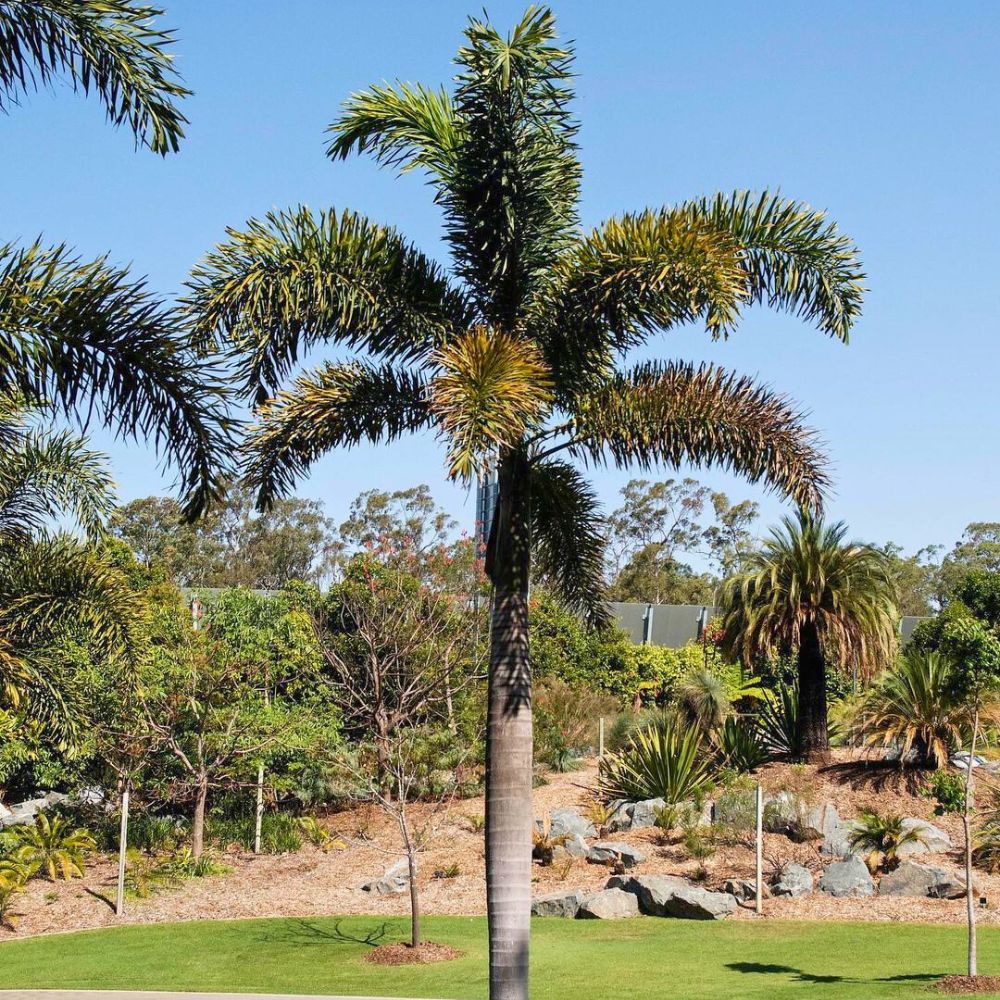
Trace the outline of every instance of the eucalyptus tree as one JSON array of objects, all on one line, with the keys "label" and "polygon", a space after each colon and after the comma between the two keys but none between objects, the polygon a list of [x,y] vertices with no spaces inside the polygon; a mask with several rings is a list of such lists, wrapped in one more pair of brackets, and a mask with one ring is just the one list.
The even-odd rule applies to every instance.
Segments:
[{"label": "eucalyptus tree", "polygon": [[803,758],[817,760],[828,756],[829,746],[826,689],[827,665],[873,677],[891,663],[897,644],[898,617],[896,588],[883,552],[866,544],[848,541],[844,522],[828,524],[804,509],[795,519],[786,517],[748,562],[745,571],[724,581],[718,599],[723,612],[723,642],[748,665],[781,654],[796,655],[798,678],[798,724]]},{"label": "eucalyptus tree", "polygon": [[[395,230],[350,212],[296,208],[251,220],[206,257],[193,273],[188,299],[200,337],[228,342],[240,359],[242,384],[259,411],[248,445],[247,475],[264,509],[291,488],[330,449],[391,442],[410,432],[436,433],[446,449],[448,475],[465,483],[495,472],[500,489],[485,562],[494,587],[488,693],[487,874],[492,998],[527,996],[532,810],[532,731],[527,589],[531,567],[595,624],[606,620],[602,576],[605,529],[596,498],[578,464],[609,464],[623,468],[719,466],[765,484],[803,505],[818,505],[826,479],[823,459],[794,404],[750,379],[714,366],[675,361],[628,364],[626,355],[659,332],[702,321],[713,338],[727,336],[746,307],[759,303],[787,311],[843,341],[860,309],[862,276],[855,247],[820,212],[769,193],[720,195],[622,215],[584,233],[578,213],[581,174],[571,102],[572,49],[557,42],[553,15],[533,7],[506,36],[485,20],[469,20],[452,90],[405,84],[378,85],[351,97],[330,129],[328,155],[335,160],[366,151],[384,166],[425,172],[441,209],[452,262],[450,271],[430,260]],[[352,353],[291,379],[305,353],[327,343]]]},{"label": "eucalyptus tree", "polygon": [[[37,242],[28,245],[0,244],[0,393],[46,403],[67,415],[91,417],[97,403],[97,419],[120,434],[149,437],[177,468],[186,498],[185,512],[192,517],[218,492],[217,460],[225,451],[226,428],[223,387],[210,366],[197,356],[175,315],[145,285],[103,257],[85,261],[64,245],[47,246]],[[98,97],[110,123],[131,130],[137,145],[163,155],[178,150],[186,120],[178,104],[187,93],[171,63],[172,32],[155,26],[161,10],[127,0],[0,0],[0,113],[9,113],[32,91],[65,79],[75,89]]]}]

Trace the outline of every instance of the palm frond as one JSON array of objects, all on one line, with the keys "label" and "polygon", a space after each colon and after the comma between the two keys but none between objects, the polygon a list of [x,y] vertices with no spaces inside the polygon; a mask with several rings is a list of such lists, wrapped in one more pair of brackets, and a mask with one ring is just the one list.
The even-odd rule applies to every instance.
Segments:
[{"label": "palm frond", "polygon": [[178,100],[191,93],[181,85],[168,50],[175,33],[154,26],[154,19],[163,15],[160,9],[126,0],[3,0],[0,4],[0,112],[8,112],[25,93],[50,85],[59,77],[67,78],[75,90],[97,93],[113,126],[128,125],[138,144],[160,154],[177,151],[187,120],[178,108]]},{"label": "palm frond", "polygon": [[504,447],[513,445],[530,428],[541,420],[551,402],[550,379],[542,358],[534,343],[512,336],[489,332],[486,328],[477,327],[438,350],[430,358],[438,370],[430,384],[430,409],[448,445],[450,476],[468,481],[489,467],[491,459]]},{"label": "palm frond", "polygon": [[334,159],[343,159],[354,153],[371,152],[381,164],[399,168],[401,173],[416,168],[426,169],[440,180],[446,179],[455,168],[455,153],[461,138],[461,130],[450,95],[444,90],[397,82],[394,86],[376,85],[365,91],[353,94],[345,104],[341,115],[327,130],[332,137],[327,147],[327,155]]},{"label": "palm frond", "polygon": [[604,554],[606,539],[606,527],[595,491],[573,465],[556,459],[548,459],[534,464],[531,469],[531,494],[532,540],[534,548],[536,572],[545,583],[553,587],[568,606],[584,615],[591,624],[600,627],[610,620],[606,599],[604,576]]},{"label": "palm frond", "polygon": [[102,258],[87,262],[73,256],[65,247],[44,248],[37,243],[25,248],[0,247],[0,393],[55,407],[87,421],[97,407],[99,421],[122,435],[147,437],[179,473],[187,516],[195,516],[218,494],[226,474],[226,457],[231,450],[230,425],[226,412],[227,392],[210,364],[196,355],[182,330],[180,319],[149,292],[144,280],[135,280]]},{"label": "palm frond", "polygon": [[751,380],[710,365],[647,363],[609,379],[603,387],[580,398],[571,433],[571,446],[576,453],[600,463],[610,458],[617,466],[648,469],[660,463],[675,468],[686,462],[703,467],[718,467],[740,474],[752,482],[761,481],[804,506],[819,506],[827,479],[823,458],[815,444],[815,436],[803,423],[801,415],[786,398]]},{"label": "palm frond", "polygon": [[208,344],[220,339],[231,344],[240,356],[242,380],[259,405],[274,394],[307,350],[326,340],[366,350],[382,360],[407,362],[420,358],[468,324],[469,314],[465,298],[451,287],[443,271],[390,228],[377,225],[357,214],[322,211],[316,216],[305,206],[288,212],[270,213],[263,220],[251,219],[243,230],[227,229],[228,240],[208,255],[193,271],[186,303],[199,341]]},{"label": "palm frond", "polygon": [[355,445],[362,441],[385,443],[430,424],[426,380],[420,373],[387,365],[381,366],[359,363],[325,366],[298,379],[289,390],[269,401],[260,411],[258,425],[251,431],[247,444],[247,481],[257,492],[257,504],[264,510],[278,497],[286,494],[317,459],[334,447]]}]

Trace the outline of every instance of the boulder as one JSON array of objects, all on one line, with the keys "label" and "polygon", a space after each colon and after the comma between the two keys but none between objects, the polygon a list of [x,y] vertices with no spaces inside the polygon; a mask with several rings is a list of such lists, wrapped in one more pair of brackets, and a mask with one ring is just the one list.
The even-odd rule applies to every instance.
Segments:
[{"label": "boulder", "polygon": [[43,797],[42,801],[44,801],[46,807],[58,806],[70,802],[70,796],[61,792],[53,791],[48,791]]},{"label": "boulder", "polygon": [[810,805],[803,801],[801,797],[786,791],[769,798],[765,806],[765,826],[771,832],[782,833],[799,841],[824,840],[833,834],[842,822],[834,804],[828,801],[818,805]]},{"label": "boulder", "polygon": [[921,839],[914,842],[901,844],[897,852],[897,857],[906,857],[926,853],[941,853],[951,850],[952,844],[950,836],[943,830],[922,819],[911,817],[903,819],[902,824],[904,831],[916,831]]},{"label": "boulder", "polygon": [[634,894],[615,888],[600,891],[585,898],[581,903],[576,914],[577,918],[588,919],[623,919],[637,916],[639,912],[638,900]]},{"label": "boulder", "polygon": [[533,916],[575,918],[581,906],[587,898],[587,894],[581,891],[574,891],[567,893],[557,893],[535,898],[532,903],[531,912]]},{"label": "boulder", "polygon": [[874,892],[874,884],[866,864],[859,857],[852,857],[842,861],[836,862],[827,867],[819,881],[818,888],[823,892],[836,897],[862,897],[871,896]]},{"label": "boulder", "polygon": [[[738,901],[751,902],[756,900],[756,880],[730,879],[723,884],[723,891],[735,897]],[[767,885],[763,885],[762,897],[767,898],[772,895],[771,891]]]},{"label": "boulder", "polygon": [[564,842],[555,846],[553,850],[553,860],[566,860],[587,857],[589,849],[587,842],[583,837],[577,834],[572,834],[567,836]]},{"label": "boulder", "polygon": [[636,829],[647,828],[656,826],[657,813],[665,804],[665,800],[661,798],[655,798],[637,802],[632,805],[630,811],[630,824],[628,829]]},{"label": "boulder", "polygon": [[695,885],[682,877],[659,875],[642,876],[614,876],[608,883],[609,889],[616,889],[633,894],[637,898],[640,911],[650,916],[673,917],[684,919],[722,919],[733,913],[738,906],[735,896],[727,892],[714,892]]},{"label": "boulder", "polygon": [[631,816],[634,803],[623,800],[615,800],[608,804],[611,810],[611,814],[606,827],[607,831],[612,833],[629,830],[631,828],[632,816]]},{"label": "boulder", "polygon": [[388,868],[380,878],[371,881],[361,886],[361,890],[375,896],[383,896],[403,893],[409,890],[408,864],[407,859],[401,859]]},{"label": "boulder", "polygon": [[813,890],[813,876],[806,867],[796,864],[788,864],[782,870],[779,878],[773,887],[773,895],[778,896],[783,896],[795,898],[811,894]]},{"label": "boulder", "polygon": [[879,894],[887,896],[909,896],[954,899],[962,897],[965,893],[964,877],[953,871],[949,871],[941,867],[921,865],[910,861],[902,861],[895,870],[883,876],[879,884]]},{"label": "boulder", "polygon": [[856,820],[841,820],[826,832],[820,849],[821,853],[827,856],[845,859],[855,855],[854,849],[851,845],[850,838],[857,826]]},{"label": "boulder", "polygon": [[623,842],[609,841],[598,841],[590,846],[587,856],[587,860],[592,863],[607,863],[619,860],[625,868],[632,868],[646,860],[646,855],[642,851]]},{"label": "boulder", "polygon": [[[576,835],[587,838],[597,837],[597,832],[592,822],[581,815],[576,808],[561,808],[553,810],[550,814],[550,836],[557,837]],[[544,821],[536,819],[536,826],[540,833],[544,828]]]}]

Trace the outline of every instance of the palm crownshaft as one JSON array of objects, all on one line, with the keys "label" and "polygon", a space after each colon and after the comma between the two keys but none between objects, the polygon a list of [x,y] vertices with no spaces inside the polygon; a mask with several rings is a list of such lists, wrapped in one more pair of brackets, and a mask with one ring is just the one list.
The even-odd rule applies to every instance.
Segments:
[{"label": "palm crownshaft", "polygon": [[[714,336],[725,336],[738,322],[741,309],[758,302],[802,316],[830,335],[844,340],[860,308],[861,276],[854,247],[819,213],[779,197],[737,194],[614,219],[581,237],[577,212],[580,172],[569,105],[571,50],[557,46],[551,13],[532,8],[506,38],[485,21],[470,20],[453,93],[399,84],[354,95],[331,130],[330,154],[336,158],[367,150],[385,165],[427,172],[443,214],[454,268],[449,275],[392,230],[355,215],[294,210],[251,221],[205,258],[193,274],[188,301],[200,339],[226,341],[239,359],[246,392],[259,403],[258,423],[247,444],[247,474],[265,508],[332,448],[387,443],[413,431],[431,430],[445,443],[450,476],[469,483],[486,469],[496,469],[500,494],[486,564],[495,589],[489,687],[487,846],[492,999],[526,997],[531,837],[531,692],[526,589],[532,573],[550,580],[568,602],[598,623],[604,619],[602,568],[603,526],[595,496],[574,462],[645,466],[687,462],[730,469],[809,506],[818,506],[826,480],[823,459],[794,405],[767,388],[717,368],[673,362],[624,367],[624,356],[656,332],[700,320]],[[323,366],[285,385],[306,350],[329,341],[353,349],[363,359]]]}]

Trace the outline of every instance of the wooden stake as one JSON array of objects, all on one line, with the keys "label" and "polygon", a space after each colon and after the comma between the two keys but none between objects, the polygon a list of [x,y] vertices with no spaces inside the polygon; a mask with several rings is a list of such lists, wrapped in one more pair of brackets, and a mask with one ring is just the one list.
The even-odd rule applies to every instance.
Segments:
[{"label": "wooden stake", "polygon": [[121,816],[119,846],[119,856],[117,890],[115,912],[118,917],[122,917],[124,913],[124,900],[128,828],[130,793],[128,782],[125,783],[121,799]]},{"label": "wooden stake", "polygon": [[762,887],[763,861],[763,793],[761,785],[758,781],[756,791],[756,890],[755,907],[757,915],[762,915],[763,885]]}]

